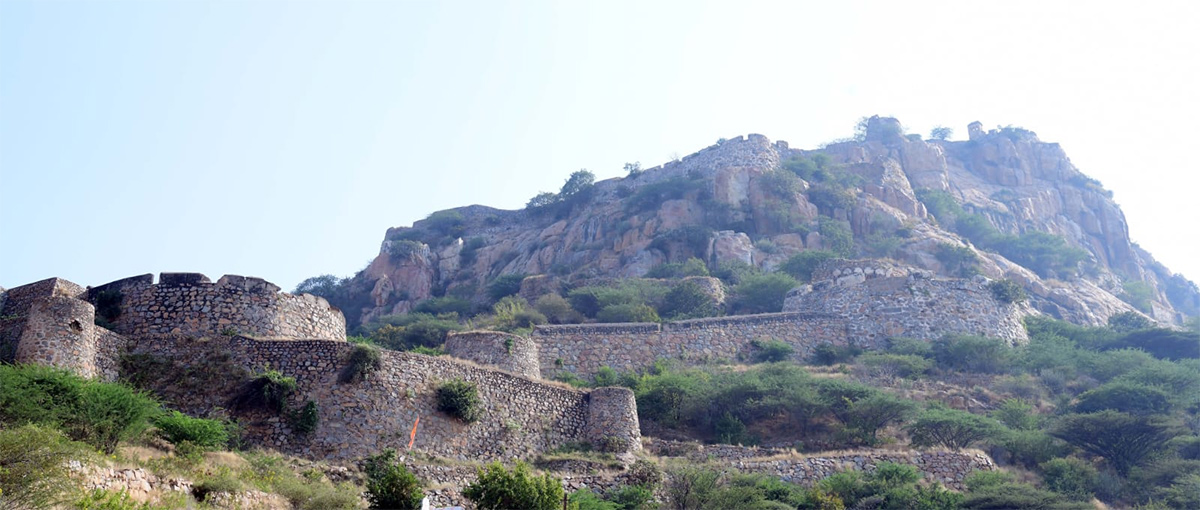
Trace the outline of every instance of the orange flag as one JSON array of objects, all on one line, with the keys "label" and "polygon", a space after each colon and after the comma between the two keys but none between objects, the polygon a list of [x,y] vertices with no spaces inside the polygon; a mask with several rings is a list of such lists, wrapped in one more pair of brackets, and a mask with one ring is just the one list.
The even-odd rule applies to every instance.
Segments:
[{"label": "orange flag", "polygon": [[408,449],[411,449],[415,440],[416,433],[420,418],[418,416],[411,431],[410,436],[410,441],[408,445]]}]

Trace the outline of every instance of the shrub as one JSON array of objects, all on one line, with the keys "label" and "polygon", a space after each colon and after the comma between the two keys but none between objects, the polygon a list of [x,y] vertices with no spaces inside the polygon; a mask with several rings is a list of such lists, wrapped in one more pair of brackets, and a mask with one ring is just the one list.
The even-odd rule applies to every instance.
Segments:
[{"label": "shrub", "polygon": [[312,401],[308,401],[299,410],[294,412],[289,415],[289,420],[294,432],[302,436],[306,436],[316,430],[319,422],[319,412],[318,405]]},{"label": "shrub", "polygon": [[794,354],[795,350],[793,346],[785,342],[774,339],[768,340],[756,340],[752,341],[752,346],[757,349],[755,356],[755,360],[759,362],[778,362],[787,360]]},{"label": "shrub", "polygon": [[84,379],[76,374],[60,369],[31,364],[27,365],[0,365],[0,423],[16,425],[34,423],[60,427],[72,439],[85,442],[106,453],[114,452],[118,442],[141,433],[149,425],[149,419],[159,411],[159,404],[147,394],[124,385]]},{"label": "shrub", "polygon": [[721,473],[705,467],[697,466],[684,466],[673,468],[668,471],[667,481],[664,488],[664,492],[671,509],[684,510],[707,508],[717,488]]},{"label": "shrub", "polygon": [[887,352],[894,354],[919,356],[925,358],[933,358],[933,351],[930,342],[920,339],[901,337],[888,338]]},{"label": "shrub", "polygon": [[538,298],[534,305],[535,309],[546,317],[551,324],[572,324],[582,322],[583,318],[581,314],[573,309],[568,301],[558,294],[547,294]]},{"label": "shrub", "polygon": [[64,501],[78,486],[80,481],[72,476],[68,467],[68,460],[83,460],[87,454],[87,448],[69,440],[60,432],[49,426],[28,424],[17,427],[0,427],[0,508],[49,508]]},{"label": "shrub", "polygon": [[1023,288],[1011,279],[1001,279],[993,281],[988,284],[988,288],[995,299],[1003,303],[1010,304],[1019,303],[1025,301],[1028,297]]},{"label": "shrub", "polygon": [[818,232],[820,233],[822,246],[842,257],[849,257],[853,255],[853,233],[848,223],[840,220],[835,220],[828,217],[822,216],[818,218]]},{"label": "shrub", "polygon": [[833,414],[836,419],[846,427],[846,433],[854,439],[869,445],[878,444],[878,431],[888,425],[906,420],[916,410],[916,404],[859,384],[836,380],[821,381],[819,386],[820,398]]},{"label": "shrub", "polygon": [[1073,407],[1073,412],[1084,413],[1100,411],[1108,409],[1141,416],[1156,414],[1166,414],[1171,410],[1170,396],[1162,389],[1130,381],[1116,380],[1078,395],[1078,401]]},{"label": "shrub", "polygon": [[1033,406],[1027,401],[1020,399],[1004,399],[997,408],[990,413],[991,417],[999,421],[1009,428],[1016,430],[1035,430],[1038,425],[1038,417],[1033,412]]},{"label": "shrub", "polygon": [[791,276],[799,281],[806,282],[811,281],[813,271],[824,261],[839,257],[836,253],[826,250],[807,250],[794,254],[779,266],[779,270]]},{"label": "shrub", "polygon": [[1151,328],[1154,326],[1153,322],[1143,315],[1133,311],[1127,311],[1111,315],[1107,322],[1108,326],[1114,330],[1122,333]]},{"label": "shrub", "polygon": [[661,316],[674,320],[707,317],[718,315],[718,307],[712,296],[706,291],[703,285],[696,281],[690,280],[681,282],[673,287],[666,295],[660,310]]},{"label": "shrub", "polygon": [[455,297],[443,296],[445,297],[433,297],[420,302],[412,310],[413,313],[423,313],[436,316],[451,313],[455,314],[460,317],[466,317],[471,313],[472,306],[469,301]]},{"label": "shrub", "polygon": [[521,283],[524,279],[526,275],[518,273],[513,274],[507,274],[499,276],[488,285],[487,290],[488,295],[492,302],[496,302],[507,296],[515,295],[520,291]]},{"label": "shrub", "polygon": [[735,306],[740,313],[768,313],[781,311],[786,293],[798,285],[795,279],[785,274],[779,273],[764,274],[747,276],[735,289]]},{"label": "shrub", "polygon": [[979,258],[971,248],[947,243],[938,243],[935,253],[935,258],[941,263],[947,274],[956,275],[962,277],[968,277],[978,273],[978,268]]},{"label": "shrub", "polygon": [[710,241],[715,233],[712,229],[700,226],[685,226],[668,231],[655,237],[648,248],[659,250],[665,254],[671,254],[673,246],[680,247],[691,256],[703,256],[707,253]]},{"label": "shrub", "polygon": [[832,215],[835,210],[843,210],[848,211],[853,208],[857,200],[853,191],[834,185],[818,184],[811,187],[807,192],[808,201],[817,206],[819,210],[823,213]]},{"label": "shrub", "polygon": [[850,361],[862,353],[862,349],[853,345],[837,345],[827,343],[818,345],[814,350],[811,360],[815,364],[827,366]]},{"label": "shrub", "polygon": [[284,375],[278,371],[269,369],[255,376],[242,387],[234,398],[234,407],[242,409],[252,408],[271,409],[281,412],[287,410],[288,398],[297,387],[296,378]]},{"label": "shrub", "polygon": [[481,510],[505,510],[518,508],[532,510],[558,510],[565,494],[560,481],[545,474],[540,477],[531,474],[529,466],[523,462],[518,461],[511,471],[498,462],[494,462],[478,470],[478,479],[463,489],[463,496],[470,500]]},{"label": "shrub", "polygon": [[456,378],[442,384],[437,390],[438,409],[467,423],[473,423],[483,416],[483,406],[475,384]]},{"label": "shrub", "polygon": [[940,446],[957,451],[967,447],[974,443],[996,435],[1001,429],[999,423],[991,419],[970,413],[941,407],[931,407],[923,412],[907,427],[912,439],[912,444],[918,446]]},{"label": "shrub", "polygon": [[742,282],[746,277],[761,273],[761,271],[756,267],[739,260],[728,260],[720,263],[712,275],[718,278],[727,285],[734,286]]},{"label": "shrub", "polygon": [[1041,464],[1040,467],[1046,488],[1075,500],[1084,501],[1090,500],[1095,492],[1098,479],[1098,471],[1089,463],[1075,458],[1058,458]]},{"label": "shrub", "polygon": [[204,502],[213,494],[220,493],[234,494],[242,490],[243,486],[240,480],[227,472],[221,472],[210,476],[192,487],[192,495],[199,501]]},{"label": "shrub", "polygon": [[933,343],[933,353],[940,366],[968,372],[997,373],[1007,369],[1013,360],[1013,350],[1005,340],[994,338],[966,335],[946,335]]},{"label": "shrub", "polygon": [[1153,286],[1145,282],[1139,281],[1129,281],[1123,283],[1123,292],[1119,297],[1126,302],[1143,312],[1151,312],[1151,303],[1154,298],[1155,290]]},{"label": "shrub", "polygon": [[897,377],[904,378],[915,378],[929,371],[932,365],[931,361],[921,356],[871,352],[858,357],[858,362],[869,368],[873,376],[889,379]]},{"label": "shrub", "polygon": [[439,317],[421,313],[383,316],[378,323],[367,326],[372,341],[381,346],[395,350],[408,350],[418,346],[436,348],[443,344],[448,332],[464,329],[455,318]]},{"label": "shrub", "polygon": [[354,346],[347,359],[347,364],[341,373],[339,378],[344,382],[351,382],[355,380],[366,380],[373,373],[382,367],[382,361],[381,354],[378,348],[370,345],[359,344]]},{"label": "shrub", "polygon": [[701,260],[692,256],[686,262],[667,263],[658,265],[652,268],[646,273],[645,277],[650,278],[681,278],[691,276],[709,276],[709,272],[705,263]]},{"label": "shrub", "polygon": [[1162,448],[1168,440],[1181,434],[1176,424],[1163,416],[1138,416],[1111,410],[1083,414],[1069,414],[1060,418],[1050,429],[1051,434],[1087,452],[1103,457],[1120,475],[1127,475],[1131,469],[1152,453]]},{"label": "shrub", "polygon": [[644,304],[615,304],[604,307],[596,315],[597,322],[608,323],[656,322],[660,322],[660,318],[654,308]]},{"label": "shrub", "polygon": [[389,448],[378,454],[367,458],[364,464],[367,481],[366,486],[367,497],[371,508],[410,510],[419,509],[424,495],[421,483],[405,466],[397,461],[396,451]]},{"label": "shrub", "polygon": [[165,439],[173,444],[178,445],[186,442],[205,450],[218,449],[225,446],[229,440],[229,436],[226,424],[218,420],[195,418],[188,416],[177,411],[171,411],[160,416],[154,420],[154,424]]},{"label": "shrub", "polygon": [[411,240],[394,240],[387,242],[388,248],[388,253],[391,258],[395,260],[412,259],[416,258],[425,248],[423,244],[417,241]]}]

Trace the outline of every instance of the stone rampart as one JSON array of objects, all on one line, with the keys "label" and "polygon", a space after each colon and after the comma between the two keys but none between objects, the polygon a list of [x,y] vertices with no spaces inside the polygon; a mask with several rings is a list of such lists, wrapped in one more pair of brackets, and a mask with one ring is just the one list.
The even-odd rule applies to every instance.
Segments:
[{"label": "stone rampart", "polygon": [[[543,382],[458,361],[448,357],[433,357],[405,352],[382,350],[382,366],[363,381],[342,382],[340,375],[354,346],[345,342],[314,340],[283,341],[220,336],[206,340],[180,337],[136,338],[130,351],[174,362],[174,371],[203,370],[204,361],[219,353],[249,374],[270,368],[297,379],[297,389],[290,404],[297,409],[307,401],[315,401],[319,410],[318,428],[307,436],[297,435],[279,414],[267,411],[238,411],[252,443],[311,458],[355,459],[389,448],[406,449],[412,425],[420,418],[413,449],[428,454],[462,460],[485,460],[532,456],[570,442],[589,441],[589,421],[594,413],[605,414],[607,410],[592,412],[588,393],[557,384]],[[476,385],[484,407],[483,418],[468,425],[437,410],[436,390],[443,382],[459,377]],[[161,380],[154,389],[167,401],[194,415],[219,407],[228,408],[235,394],[212,385],[181,395]],[[613,435],[637,436],[636,416],[630,431],[612,430]],[[602,394],[599,400],[605,409],[610,408]]]},{"label": "stone rampart", "polygon": [[635,395],[630,389],[622,387],[603,387],[592,390],[589,394],[588,419],[585,431],[585,435],[592,444],[600,445],[603,451],[621,453],[642,450],[640,430]]},{"label": "stone rampart", "polygon": [[6,292],[4,308],[0,310],[0,361],[43,364],[72,370],[86,377],[100,377],[106,380],[115,380],[117,358],[126,341],[119,335],[95,325],[95,310],[91,304],[78,298],[85,294],[85,289],[71,282],[56,277],[12,289]]},{"label": "stone rampart", "polygon": [[612,324],[585,324],[536,327],[531,337],[538,345],[542,376],[553,377],[564,371],[588,378],[604,365],[619,371],[639,370],[650,366],[658,359],[678,359],[687,362],[702,362],[722,359],[733,360],[750,358],[756,351],[755,340],[780,340],[793,346],[795,359],[800,360],[810,355],[816,346],[826,343],[843,344],[852,340],[847,322],[836,316],[806,313],[777,313],[740,316],[698,319],[664,323]]},{"label": "stone rampart", "polygon": [[740,471],[763,473],[778,477],[785,481],[809,486],[838,472],[853,470],[872,471],[882,462],[912,465],[922,472],[924,479],[941,484],[951,489],[964,490],[963,479],[975,470],[994,470],[995,466],[990,457],[980,452],[863,450],[858,452],[848,452],[832,456],[804,456],[799,458],[763,459],[750,459],[733,461],[731,465]]},{"label": "stone rampart", "polygon": [[533,378],[541,377],[536,343],[528,338],[501,332],[489,331],[470,331],[468,332],[452,332],[446,338],[444,349],[450,356],[497,368]]},{"label": "stone rampart", "polygon": [[785,299],[784,311],[820,313],[844,319],[848,327],[847,334],[863,345],[872,345],[891,337],[909,337],[932,340],[947,334],[971,334],[1002,338],[1014,344],[1029,341],[1022,320],[1027,313],[1021,305],[1007,304],[997,300],[988,287],[988,279],[981,277],[970,279],[934,279],[930,273],[896,266],[878,267],[878,261],[829,261],[813,273],[824,278],[791,291]]},{"label": "stone rampart", "polygon": [[214,283],[203,275],[194,273],[161,273],[159,284],[153,284],[147,275],[120,280],[92,289],[88,296],[94,303],[101,291],[115,290],[120,292],[120,313],[112,322],[116,331],[126,336],[152,336],[173,334],[208,336],[233,333],[265,338],[302,338],[345,340],[345,321],[341,312],[322,298],[308,294],[296,295],[281,293],[279,287],[258,278],[226,275]]}]

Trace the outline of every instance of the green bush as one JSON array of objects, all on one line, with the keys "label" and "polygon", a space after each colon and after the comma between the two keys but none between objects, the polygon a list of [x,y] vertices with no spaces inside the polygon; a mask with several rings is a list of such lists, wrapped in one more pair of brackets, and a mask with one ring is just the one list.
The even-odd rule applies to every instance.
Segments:
[{"label": "green bush", "polygon": [[667,263],[658,265],[650,269],[645,276],[647,278],[682,278],[690,276],[709,276],[709,272],[705,263],[701,260],[692,256],[687,261],[683,262]]},{"label": "green bush", "polygon": [[439,386],[436,393],[439,411],[444,412],[465,422],[472,423],[482,418],[484,410],[476,385],[461,379],[452,379]]},{"label": "green bush", "polygon": [[312,401],[308,401],[299,409],[289,414],[289,421],[294,433],[304,436],[308,435],[315,431],[319,423],[319,409],[317,404]]},{"label": "green bush", "polygon": [[778,362],[788,360],[794,354],[795,350],[793,346],[785,342],[776,339],[762,340],[761,339],[752,341],[752,345],[757,351],[754,356],[755,361],[760,362]]},{"label": "green bush", "polygon": [[1073,411],[1079,413],[1089,413],[1108,409],[1141,416],[1170,413],[1171,408],[1170,397],[1163,389],[1130,381],[1115,380],[1081,394],[1073,407]]},{"label": "green bush", "polygon": [[718,315],[718,305],[702,284],[693,280],[688,280],[675,285],[666,295],[659,311],[662,316],[674,320],[707,317]]},{"label": "green bush", "polygon": [[397,461],[396,451],[389,448],[378,454],[367,458],[364,463],[364,471],[367,476],[366,493],[371,508],[386,509],[411,510],[419,509],[424,495],[422,485],[416,477],[402,464]]},{"label": "green bush", "polygon": [[712,229],[701,226],[685,226],[668,231],[655,237],[649,246],[649,248],[658,250],[673,257],[676,252],[673,248],[678,248],[690,257],[705,256],[709,248],[709,244],[715,233]]},{"label": "green bush", "polygon": [[818,218],[818,232],[820,233],[822,246],[833,252],[841,257],[849,257],[853,255],[854,251],[853,233],[847,221],[835,220],[828,217],[822,216]]},{"label": "green bush", "polygon": [[677,177],[666,181],[649,184],[639,187],[635,193],[625,199],[624,209],[629,213],[636,213],[654,210],[659,208],[664,201],[682,199],[690,193],[699,191],[704,186],[702,182],[689,180],[681,177]]},{"label": "green bush", "polygon": [[789,275],[781,273],[764,274],[747,276],[735,289],[734,306],[739,313],[765,313],[778,312],[782,310],[784,299],[788,291],[796,287],[799,283]]},{"label": "green bush", "polygon": [[558,294],[546,294],[538,298],[534,305],[535,309],[546,317],[547,321],[553,324],[572,324],[582,322],[583,318],[581,314],[573,309],[568,301]]},{"label": "green bush", "polygon": [[838,380],[824,380],[819,383],[818,388],[820,399],[838,421],[844,425],[846,435],[854,441],[869,445],[875,445],[879,442],[878,431],[889,425],[905,421],[916,409],[916,404],[909,400],[905,400],[860,384]]},{"label": "green bush", "polygon": [[1008,369],[1013,361],[1014,355],[1013,350],[1005,340],[1001,339],[967,335],[946,335],[933,343],[933,354],[941,367],[976,373],[998,373]]},{"label": "green bush", "polygon": [[654,308],[644,304],[630,304],[617,304],[606,306],[596,314],[597,321],[603,323],[625,323],[648,322],[659,322],[660,318]]},{"label": "green bush", "polygon": [[[0,427],[0,508],[50,508],[65,501],[80,484],[80,480],[72,476],[68,466],[69,460],[86,460],[89,450],[81,444],[73,442],[51,426],[29,424],[14,426],[10,423],[7,427]],[[0,393],[8,393],[9,386],[3,386],[6,390]]]},{"label": "green bush", "polygon": [[226,423],[218,420],[195,418],[186,415],[177,411],[171,411],[156,418],[154,424],[165,439],[173,444],[178,445],[186,442],[205,450],[212,450],[224,447],[230,441]]},{"label": "green bush", "polygon": [[1167,441],[1181,434],[1181,430],[1175,422],[1164,416],[1138,416],[1111,410],[1083,414],[1070,414],[1060,417],[1050,429],[1049,433],[1086,452],[1103,457],[1120,475],[1127,475],[1131,469],[1152,454],[1164,447]]},{"label": "green bush", "polygon": [[1083,501],[1089,501],[1094,495],[1098,481],[1098,472],[1090,463],[1074,458],[1058,458],[1041,464],[1040,467],[1046,488],[1074,500]]},{"label": "green bush", "polygon": [[505,297],[517,294],[520,290],[520,286],[526,275],[517,273],[515,274],[507,274],[499,276],[488,285],[487,290],[488,295],[492,302],[498,301]]},{"label": "green bush", "polygon": [[888,338],[888,345],[886,349],[888,353],[903,355],[912,355],[930,359],[934,358],[932,345],[927,341],[920,339],[900,337]]},{"label": "green bush", "polygon": [[1152,328],[1155,324],[1145,316],[1137,312],[1131,311],[1127,311],[1111,315],[1107,322],[1108,326],[1114,330],[1122,333]]},{"label": "green bush", "polygon": [[988,288],[995,299],[1003,303],[1010,304],[1019,303],[1025,301],[1028,297],[1023,288],[1013,280],[1007,279],[994,280],[988,284]]},{"label": "green bush", "polygon": [[797,280],[803,282],[811,281],[813,272],[819,265],[827,260],[837,258],[839,254],[826,250],[807,250],[794,254],[779,266],[779,270],[791,276]]},{"label": "green bush", "polygon": [[1002,423],[1007,427],[1016,430],[1035,430],[1038,426],[1038,417],[1033,411],[1033,406],[1028,402],[1019,398],[1003,400],[998,407],[990,413],[990,416]]},{"label": "green bush", "polygon": [[204,502],[208,500],[211,495],[218,493],[235,494],[243,490],[243,485],[238,478],[227,472],[219,472],[210,476],[193,486],[192,491],[193,496],[199,501]]},{"label": "green bush", "polygon": [[932,366],[932,362],[924,357],[913,355],[871,352],[859,356],[857,361],[870,369],[872,375],[885,378],[916,378],[928,372]]},{"label": "green bush", "polygon": [[939,243],[934,254],[936,259],[941,263],[947,274],[963,277],[969,277],[978,273],[979,258],[972,249],[966,246],[962,246],[945,243]]},{"label": "green bush", "polygon": [[420,302],[413,308],[412,313],[422,313],[436,316],[451,313],[461,317],[469,316],[472,309],[471,303],[464,299],[448,296],[443,297],[433,297]]},{"label": "green bush", "polygon": [[911,436],[913,446],[940,446],[957,451],[970,446],[972,444],[997,435],[1002,429],[999,423],[991,419],[971,413],[940,407],[931,407],[920,414],[907,428]]},{"label": "green bush", "polygon": [[368,379],[370,375],[382,367],[382,358],[379,349],[370,345],[359,344],[354,346],[354,348],[347,357],[347,364],[344,368],[339,377],[342,382],[351,382],[357,380],[364,380]]},{"label": "green bush", "polygon": [[828,366],[840,363],[848,362],[858,356],[862,353],[862,349],[853,345],[837,345],[826,343],[817,346],[814,350],[811,360],[814,364]]},{"label": "green bush", "polygon": [[558,510],[565,494],[560,481],[545,474],[539,477],[532,474],[528,465],[523,462],[518,461],[511,471],[498,462],[494,462],[478,470],[478,479],[463,489],[463,496],[472,501],[479,510],[498,510],[519,509],[538,510]]},{"label": "green bush", "polygon": [[249,381],[245,383],[234,398],[234,407],[241,409],[257,408],[262,409],[272,409],[278,412],[282,412],[287,410],[289,396],[295,391],[297,384],[294,377],[286,376],[276,370],[269,369],[256,375]]},{"label": "green bush", "polygon": [[72,439],[85,442],[106,453],[113,453],[119,441],[135,436],[145,430],[151,417],[159,412],[159,404],[147,394],[121,384],[88,380],[65,370],[37,365],[0,365],[0,423],[15,425],[34,423],[58,427]]},{"label": "green bush", "polygon": [[462,330],[463,326],[457,322],[457,317],[447,315],[436,317],[428,314],[418,313],[383,316],[378,322],[364,326],[373,342],[385,348],[396,350],[408,350],[418,346],[433,348],[441,346],[449,332]]}]

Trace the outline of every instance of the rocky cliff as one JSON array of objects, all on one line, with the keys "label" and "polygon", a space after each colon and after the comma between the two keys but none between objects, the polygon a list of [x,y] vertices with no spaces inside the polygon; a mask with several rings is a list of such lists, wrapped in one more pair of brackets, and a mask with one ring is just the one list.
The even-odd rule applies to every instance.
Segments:
[{"label": "rocky cliff", "polygon": [[904,133],[897,119],[874,117],[865,122],[859,138],[805,151],[756,134],[723,141],[663,166],[595,183],[571,181],[560,194],[545,194],[524,210],[509,211],[474,205],[435,213],[411,226],[388,229],[377,258],[351,281],[361,310],[345,310],[352,322],[410,310],[418,301],[445,294],[480,298],[489,282],[504,274],[547,275],[553,283],[600,277],[638,277],[659,264],[697,257],[713,268],[735,261],[771,271],[799,251],[825,249],[849,256],[890,258],[944,275],[975,273],[1018,281],[1029,292],[1033,306],[1044,313],[1082,324],[1100,324],[1113,314],[1137,308],[1162,324],[1177,324],[1200,313],[1200,294],[1193,283],[1169,271],[1131,241],[1124,215],[1107,190],[1074,167],[1058,144],[1043,142],[1031,131],[1009,127],[984,132],[978,122],[969,126],[969,141],[926,140]]}]

